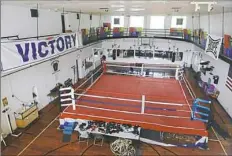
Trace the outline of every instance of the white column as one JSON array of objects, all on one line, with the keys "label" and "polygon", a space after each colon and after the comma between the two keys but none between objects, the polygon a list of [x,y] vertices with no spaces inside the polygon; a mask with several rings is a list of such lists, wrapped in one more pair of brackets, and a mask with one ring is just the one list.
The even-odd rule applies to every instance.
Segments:
[{"label": "white column", "polygon": [[178,80],[179,68],[176,68],[176,71],[175,76],[176,80]]},{"label": "white column", "polygon": [[76,110],[75,101],[74,93],[74,89],[72,87],[71,92],[71,96],[72,102],[73,110]]},{"label": "white column", "polygon": [[141,76],[143,76],[143,68],[144,64],[142,64],[141,71]]},{"label": "white column", "polygon": [[142,95],[142,101],[141,114],[144,114],[145,106],[145,95]]}]

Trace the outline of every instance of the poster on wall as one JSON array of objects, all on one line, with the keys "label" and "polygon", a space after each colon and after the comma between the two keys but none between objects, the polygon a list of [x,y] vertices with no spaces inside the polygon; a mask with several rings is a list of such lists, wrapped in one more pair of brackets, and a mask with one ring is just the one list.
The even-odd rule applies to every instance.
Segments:
[{"label": "poster on wall", "polygon": [[76,48],[76,33],[69,33],[71,34],[66,34],[58,36],[55,37],[47,40],[33,40],[9,42],[2,43],[1,46],[2,63],[3,71],[6,70],[22,66],[28,64],[43,60],[56,55],[67,52],[67,50],[70,50]]},{"label": "poster on wall", "polygon": [[7,97],[4,97],[2,100],[3,105],[4,107],[8,106],[8,101]]},{"label": "poster on wall", "polygon": [[222,37],[217,36],[213,35],[208,34],[210,35],[207,36],[207,40],[205,49],[205,53],[210,56],[216,60],[218,60],[219,54],[221,49],[222,41]]},{"label": "poster on wall", "polygon": [[230,65],[230,66],[227,78],[226,82],[226,86],[232,93],[232,65]]}]

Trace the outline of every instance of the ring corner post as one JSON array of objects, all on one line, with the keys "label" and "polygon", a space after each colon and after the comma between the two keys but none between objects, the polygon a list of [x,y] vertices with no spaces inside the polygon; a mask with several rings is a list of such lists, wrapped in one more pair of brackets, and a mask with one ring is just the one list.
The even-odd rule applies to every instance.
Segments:
[{"label": "ring corner post", "polygon": [[71,90],[71,96],[72,102],[73,110],[76,110],[75,101],[74,93],[74,89],[72,87]]},{"label": "ring corner post", "polygon": [[144,114],[145,106],[145,95],[142,95],[142,101],[141,114]]}]

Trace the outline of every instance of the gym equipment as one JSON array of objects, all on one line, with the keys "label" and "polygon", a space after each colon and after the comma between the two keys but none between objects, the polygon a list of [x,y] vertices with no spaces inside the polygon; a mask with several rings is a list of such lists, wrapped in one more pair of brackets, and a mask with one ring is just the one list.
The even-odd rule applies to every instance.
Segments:
[{"label": "gym equipment", "polygon": [[64,123],[63,136],[63,142],[70,142],[71,138],[71,136],[75,127],[74,124],[75,126],[75,122],[66,122]]},{"label": "gym equipment", "polygon": [[172,53],[172,62],[175,62],[176,53]]},{"label": "gym equipment", "polygon": [[200,65],[207,65],[211,62],[209,61],[204,61],[206,62],[201,62]]},{"label": "gym equipment", "polygon": [[120,49],[117,49],[117,57],[120,56]]},{"label": "gym equipment", "polygon": [[68,78],[64,83],[64,87],[73,87],[72,79]]},{"label": "gym equipment", "polygon": [[[210,104],[211,104],[211,101],[201,99],[197,98],[198,99],[195,99],[192,106],[191,119],[192,120],[197,120],[207,123],[209,120],[208,119],[210,115],[210,108],[200,105],[200,101],[201,103]],[[201,110],[203,111],[200,111]]]},{"label": "gym equipment", "polygon": [[214,84],[218,84],[219,78],[219,76],[217,75],[215,75],[213,76]]},{"label": "gym equipment", "polygon": [[136,155],[136,151],[134,147],[132,145],[132,141],[127,139],[122,139],[120,138],[114,141],[114,142],[110,144],[110,148],[113,153],[117,156],[134,156]]},{"label": "gym equipment", "polygon": [[17,127],[20,128],[25,128],[34,121],[38,118],[39,118],[39,115],[37,105],[33,103],[32,103],[28,105],[23,104],[23,108],[18,110],[15,112],[14,113]]},{"label": "gym equipment", "polygon": [[9,113],[10,109],[7,98],[6,97],[2,99],[3,107],[2,113],[5,114],[6,120],[7,118],[7,122],[10,132],[11,136],[15,137],[19,137],[22,133],[15,133],[12,128],[11,122],[10,115]]}]

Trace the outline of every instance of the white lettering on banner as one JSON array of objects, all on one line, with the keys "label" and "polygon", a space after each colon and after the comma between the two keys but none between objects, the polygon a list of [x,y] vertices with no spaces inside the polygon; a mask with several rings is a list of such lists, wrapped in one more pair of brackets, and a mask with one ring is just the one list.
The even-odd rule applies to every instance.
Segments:
[{"label": "white lettering on banner", "polygon": [[215,36],[211,35],[208,35],[206,44],[205,53],[208,55],[212,57],[216,60],[217,60],[221,49],[222,41],[222,37]]},{"label": "white lettering on banner", "polygon": [[3,61],[2,59],[3,70],[6,70],[12,68],[18,67],[22,65],[23,65],[48,58],[51,56],[56,55],[76,47],[76,33],[72,33],[74,34],[62,35],[50,40],[27,41],[17,42],[17,41],[13,43],[2,43],[2,49]]}]

